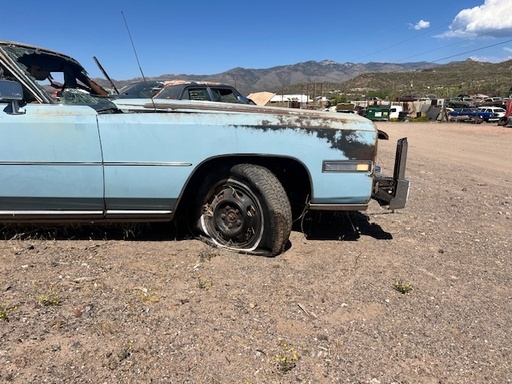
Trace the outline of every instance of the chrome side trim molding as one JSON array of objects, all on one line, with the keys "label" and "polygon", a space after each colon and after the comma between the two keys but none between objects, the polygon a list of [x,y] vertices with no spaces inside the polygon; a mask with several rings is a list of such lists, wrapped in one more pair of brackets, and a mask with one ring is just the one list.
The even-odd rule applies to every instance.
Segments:
[{"label": "chrome side trim molding", "polygon": [[184,167],[188,167],[193,165],[189,162],[107,162],[103,163],[99,162],[38,162],[30,161],[32,162],[24,161],[0,161],[0,165],[17,166],[103,166],[101,165],[108,166],[163,166]]},{"label": "chrome side trim molding", "polygon": [[165,215],[170,215],[172,212],[172,210],[109,210],[106,212],[106,216],[144,216]]},{"label": "chrome side trim molding", "polygon": [[104,220],[103,211],[61,211],[41,210],[37,211],[31,210],[0,210],[0,222],[9,223],[55,223],[68,222],[66,223],[75,222],[94,222]]},{"label": "chrome side trim molding", "polygon": [[0,210],[0,222],[22,222],[26,223],[59,222],[90,222],[129,221],[138,221],[142,222],[159,221],[170,221],[174,212],[171,210],[112,210],[105,212],[101,211],[51,210]]},{"label": "chrome side trim molding", "polygon": [[31,211],[25,210],[5,210],[0,212],[0,217],[7,216],[14,216],[12,217],[18,216],[22,217],[23,216],[99,216],[103,216],[103,211],[62,211],[40,210],[35,210]]},{"label": "chrome side trim molding", "polygon": [[3,165],[14,166],[100,166],[103,164],[100,162],[54,162],[32,161],[0,161],[0,165],[5,166]]},{"label": "chrome side trim molding", "polygon": [[192,166],[192,163],[188,162],[105,162],[104,165],[107,166],[170,166],[187,167]]}]

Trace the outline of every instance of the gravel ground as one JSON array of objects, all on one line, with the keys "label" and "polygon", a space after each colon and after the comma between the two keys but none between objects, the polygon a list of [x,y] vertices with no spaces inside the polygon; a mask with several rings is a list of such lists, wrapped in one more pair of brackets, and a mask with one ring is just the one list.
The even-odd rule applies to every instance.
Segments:
[{"label": "gravel ground", "polygon": [[305,220],[302,231],[292,231],[290,249],[275,258],[238,255],[209,247],[198,240],[184,238],[171,227],[159,225],[98,230],[85,228],[4,230],[0,248],[0,382],[31,383],[421,383],[512,383],[512,286],[511,282],[512,166],[512,130],[489,124],[429,123],[377,123],[391,138],[379,143],[379,161],[390,174],[397,138],[409,136],[408,176],[412,187],[407,208],[390,214],[373,203],[364,214],[326,214]]}]

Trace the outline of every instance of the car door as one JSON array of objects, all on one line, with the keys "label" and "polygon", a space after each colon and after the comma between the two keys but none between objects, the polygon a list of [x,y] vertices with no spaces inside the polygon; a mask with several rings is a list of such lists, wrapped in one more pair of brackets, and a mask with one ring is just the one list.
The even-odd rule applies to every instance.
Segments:
[{"label": "car door", "polygon": [[102,157],[96,118],[97,114],[91,107],[83,106],[48,104],[27,104],[23,109],[21,114],[13,114],[5,103],[0,103],[0,219],[17,221],[26,220],[43,220],[48,221],[68,219],[93,219],[103,217],[104,209],[103,174]]},{"label": "car door", "polygon": [[98,116],[99,128],[104,159],[106,219],[119,220],[170,220],[178,198],[191,172],[193,162],[201,152],[186,144],[196,128],[188,114],[172,113],[126,113],[124,114],[106,114]]}]

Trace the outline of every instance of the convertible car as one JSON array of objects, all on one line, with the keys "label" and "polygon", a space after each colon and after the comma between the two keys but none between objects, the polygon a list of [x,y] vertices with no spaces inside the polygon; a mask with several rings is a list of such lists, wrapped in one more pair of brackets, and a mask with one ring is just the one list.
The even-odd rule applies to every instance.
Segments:
[{"label": "convertible car", "polygon": [[69,56],[43,48],[0,40],[0,222],[23,223],[60,222],[171,221],[179,217],[185,219],[196,233],[213,245],[244,253],[274,255],[283,252],[288,241],[293,221],[307,210],[365,210],[372,198],[391,209],[404,208],[407,199],[409,184],[405,177],[407,142],[405,138],[398,141],[394,172],[391,176],[381,175],[375,162],[379,132],[371,121],[356,115],[263,107],[219,102],[157,99],[111,99],[106,91],[90,78],[82,66]]}]

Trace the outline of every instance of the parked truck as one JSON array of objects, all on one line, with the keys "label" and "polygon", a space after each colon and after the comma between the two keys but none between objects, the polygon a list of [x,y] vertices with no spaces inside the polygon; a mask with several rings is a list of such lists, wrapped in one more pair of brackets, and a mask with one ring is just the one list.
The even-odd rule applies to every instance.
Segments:
[{"label": "parked truck", "polygon": [[138,222],[185,220],[196,234],[216,246],[242,253],[276,255],[285,250],[293,223],[308,210],[364,211],[372,199],[391,210],[405,208],[409,187],[405,174],[407,151],[407,138],[398,139],[393,175],[382,175],[376,163],[378,130],[371,121],[358,115],[200,101],[110,98],[108,92],[89,76],[83,67],[73,58],[54,51],[21,43],[0,40],[0,223]]}]

